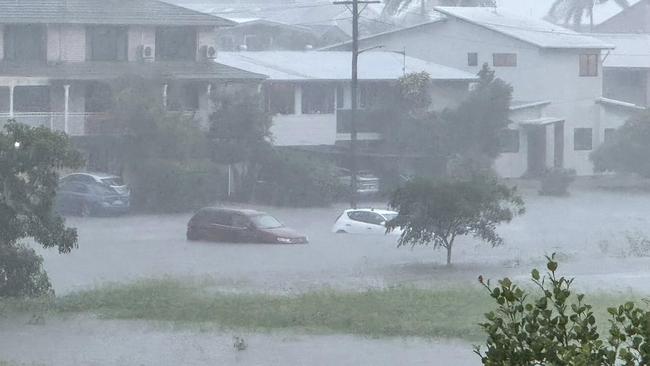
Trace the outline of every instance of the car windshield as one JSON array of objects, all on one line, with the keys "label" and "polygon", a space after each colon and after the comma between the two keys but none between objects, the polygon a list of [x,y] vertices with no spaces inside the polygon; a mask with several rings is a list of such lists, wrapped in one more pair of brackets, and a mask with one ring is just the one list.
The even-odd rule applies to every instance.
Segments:
[{"label": "car windshield", "polygon": [[109,177],[107,178],[102,178],[101,181],[103,183],[110,186],[122,186],[124,185],[122,179],[118,177]]},{"label": "car windshield", "polygon": [[399,215],[396,213],[387,213],[382,215],[386,220],[387,222],[392,220],[396,218]]},{"label": "car windshield", "polygon": [[251,220],[257,228],[262,229],[270,229],[279,228],[283,226],[278,220],[273,217],[269,215],[257,215],[259,216],[255,216],[251,217]]}]

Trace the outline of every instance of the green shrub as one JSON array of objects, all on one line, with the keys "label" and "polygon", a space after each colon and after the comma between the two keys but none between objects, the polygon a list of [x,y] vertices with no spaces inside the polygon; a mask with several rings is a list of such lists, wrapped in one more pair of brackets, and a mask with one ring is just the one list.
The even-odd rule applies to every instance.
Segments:
[{"label": "green shrub", "polygon": [[18,245],[0,245],[0,297],[36,297],[50,295],[52,291],[51,285],[48,277],[42,266],[43,259],[33,249]]},{"label": "green shrub", "polygon": [[332,203],[346,190],[336,177],[334,165],[326,160],[311,156],[305,153],[285,151],[275,151],[262,161],[262,168],[260,174],[260,180],[254,189],[253,200],[257,202],[270,205],[303,207],[308,206],[324,206]]},{"label": "green shrub", "polygon": [[541,184],[540,194],[550,196],[564,196],[568,195],[568,188],[575,179],[576,173],[573,169],[554,168],[547,171],[540,180]]},{"label": "green shrub", "polygon": [[226,176],[221,172],[216,164],[206,160],[192,160],[185,162],[179,162],[156,159],[148,159],[139,164],[134,164],[134,170],[130,172],[128,181],[132,189],[132,205],[135,210],[158,212],[179,212],[200,207],[213,202],[225,195],[227,180]]}]

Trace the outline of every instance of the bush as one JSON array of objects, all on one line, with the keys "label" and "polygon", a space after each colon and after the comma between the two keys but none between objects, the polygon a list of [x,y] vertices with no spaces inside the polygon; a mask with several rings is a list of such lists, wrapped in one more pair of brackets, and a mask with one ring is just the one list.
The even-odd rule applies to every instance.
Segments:
[{"label": "bush", "polygon": [[541,189],[539,193],[542,195],[553,196],[564,196],[568,195],[568,188],[575,179],[576,174],[574,170],[559,168],[554,168],[547,171],[541,179]]},{"label": "bush", "polygon": [[257,202],[270,205],[303,207],[312,206],[324,206],[330,204],[346,190],[336,177],[334,165],[328,161],[311,156],[305,153],[284,151],[275,151],[263,161],[260,175],[261,181],[256,185],[252,200]]},{"label": "bush", "polygon": [[32,249],[20,245],[12,246],[0,245],[0,297],[36,297],[49,295],[53,293],[52,287],[48,277],[42,266],[43,259]]},{"label": "bush", "polygon": [[129,175],[128,180],[132,188],[132,204],[134,209],[155,212],[180,212],[200,207],[215,201],[220,198],[224,197],[227,189],[227,178],[219,169],[217,165],[207,160],[191,160],[187,162],[180,162],[156,159],[148,159],[139,164],[135,165],[133,171]]}]

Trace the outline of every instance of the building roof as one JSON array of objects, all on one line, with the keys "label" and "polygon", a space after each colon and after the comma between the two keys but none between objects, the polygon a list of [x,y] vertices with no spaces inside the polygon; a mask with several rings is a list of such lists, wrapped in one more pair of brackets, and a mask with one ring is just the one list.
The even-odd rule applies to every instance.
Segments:
[{"label": "building roof", "polygon": [[242,70],[233,67],[212,62],[201,63],[197,62],[156,62],[80,62],[58,63],[39,65],[19,63],[0,62],[0,76],[12,76],[46,78],[57,80],[99,80],[116,78],[125,75],[137,75],[147,77],[167,78],[174,79],[239,80],[243,79],[252,80],[261,80],[266,76]]},{"label": "building roof", "polygon": [[596,102],[605,106],[621,108],[636,111],[642,111],[647,110],[647,108],[631,103],[613,99],[603,97],[596,99]]},{"label": "building roof", "polygon": [[635,34],[618,33],[614,34],[597,34],[593,35],[617,47],[604,58],[603,62],[605,67],[622,68],[650,68],[650,34]]},{"label": "building roof", "polygon": [[[296,81],[311,80],[350,80],[351,53],[343,51],[264,51],[262,52],[218,52],[217,57],[217,62],[254,73],[268,75],[270,80]],[[392,52],[365,52],[359,56],[359,80],[395,80],[407,73],[427,71],[433,80],[476,80],[476,76],[467,72],[415,58]]]},{"label": "building roof", "polygon": [[145,25],[178,25],[201,26],[229,26],[234,23],[226,19],[155,0],[0,0],[0,23],[8,24],[21,23],[36,23],[59,24],[65,23],[84,24]]},{"label": "building roof", "polygon": [[613,46],[596,38],[567,29],[549,22],[533,18],[520,16],[500,9],[487,7],[435,7],[436,10],[448,16],[454,17],[483,27],[530,44],[543,48],[570,49],[611,49]]}]

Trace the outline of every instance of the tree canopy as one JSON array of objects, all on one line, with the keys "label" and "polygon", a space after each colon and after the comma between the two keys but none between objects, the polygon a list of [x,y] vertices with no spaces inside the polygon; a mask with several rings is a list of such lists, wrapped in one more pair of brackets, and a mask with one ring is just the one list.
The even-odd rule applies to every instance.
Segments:
[{"label": "tree canopy", "polygon": [[49,283],[40,267],[41,259],[31,250],[20,245],[20,239],[31,237],[45,248],[57,248],[60,253],[67,253],[77,246],[77,230],[65,227],[63,218],[53,211],[58,181],[57,169],[78,167],[82,161],[80,155],[72,148],[66,135],[41,127],[35,128],[9,121],[0,134],[0,296],[37,295],[49,289]]},{"label": "tree canopy", "polygon": [[650,156],[650,112],[645,112],[630,119],[611,136],[608,140],[592,153],[590,157],[594,164],[596,170],[601,171],[614,171],[624,173],[635,173],[645,177],[650,177],[650,161],[647,156]]},{"label": "tree canopy", "polygon": [[398,216],[387,223],[387,231],[403,229],[398,246],[433,245],[435,249],[440,247],[447,250],[447,264],[451,264],[452,250],[457,236],[471,235],[495,246],[502,244],[502,240],[496,230],[498,224],[511,221],[515,215],[524,214],[524,204],[514,188],[510,188],[497,182],[495,178],[483,176],[476,176],[466,180],[446,180],[434,181],[418,178],[397,189],[392,196],[389,205],[398,212]]}]

